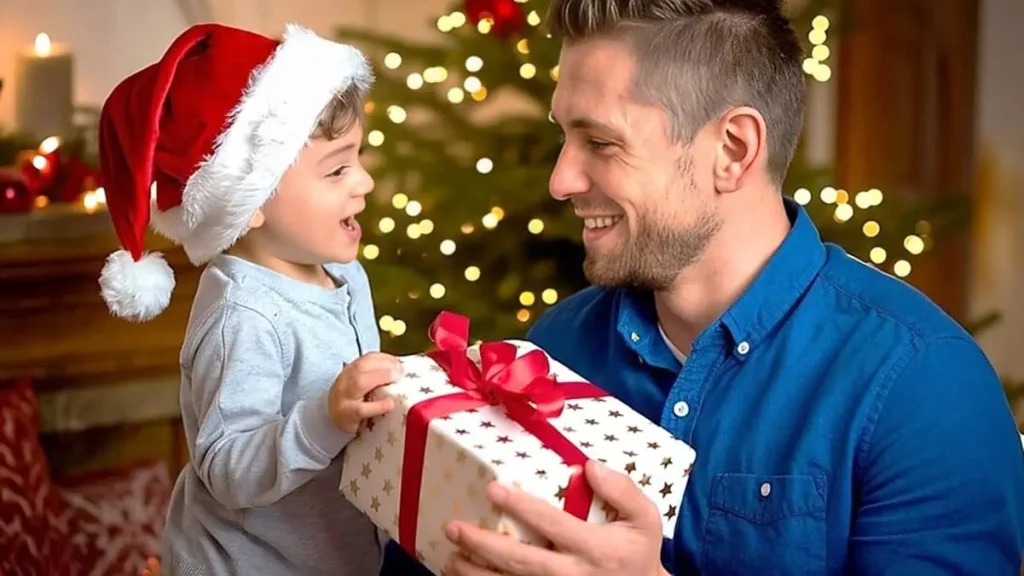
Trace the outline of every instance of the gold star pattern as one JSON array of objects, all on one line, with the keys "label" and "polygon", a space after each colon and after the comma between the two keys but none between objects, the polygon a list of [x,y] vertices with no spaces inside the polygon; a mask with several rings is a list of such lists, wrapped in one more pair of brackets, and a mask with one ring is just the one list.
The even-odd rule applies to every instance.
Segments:
[{"label": "gold star pattern", "polygon": [[656,442],[649,442],[647,447],[653,450],[656,450],[660,448],[660,445]]},{"label": "gold star pattern", "polygon": [[636,471],[636,466],[635,462],[630,462],[626,464],[625,469],[625,473],[629,474]]},{"label": "gold star pattern", "polygon": [[556,499],[560,501],[564,500],[567,494],[568,486],[563,487],[559,486],[555,496]]},{"label": "gold star pattern", "polygon": [[367,431],[373,431],[374,428],[376,424],[376,419],[372,418],[365,420],[365,424]]},{"label": "gold star pattern", "polygon": [[375,495],[371,497],[371,502],[370,507],[375,513],[379,512],[381,504],[378,496]]},{"label": "gold star pattern", "polygon": [[577,411],[582,410],[582,407],[575,403],[570,403],[566,405],[567,409],[571,410],[572,411]]},{"label": "gold star pattern", "polygon": [[686,470],[684,472],[684,476],[688,476],[691,474],[693,465],[691,462],[691,464],[687,466]]},{"label": "gold star pattern", "polygon": [[547,477],[547,473],[545,470],[539,469],[536,471],[536,475],[540,478],[545,478]]},{"label": "gold star pattern", "polygon": [[428,541],[428,547],[431,551],[436,552],[438,546],[438,542],[436,540],[432,539]]},{"label": "gold star pattern", "polygon": [[386,495],[390,496],[394,488],[392,484],[390,479],[386,479],[383,484],[382,490]]},{"label": "gold star pattern", "polygon": [[596,403],[602,403],[606,402],[606,399],[602,397],[596,397],[598,398],[593,398],[592,401]]},{"label": "gold star pattern", "polygon": [[668,467],[672,464],[672,460],[671,457],[667,457],[662,460],[661,465],[666,471]]},{"label": "gold star pattern", "polygon": [[477,496],[477,486],[473,483],[468,483],[466,488],[467,496],[471,499],[475,499]]},{"label": "gold star pattern", "polygon": [[608,522],[615,522],[618,518],[618,511],[607,502],[602,502],[602,511],[605,517]]},{"label": "gold star pattern", "polygon": [[364,479],[368,479],[372,473],[372,469],[369,463],[364,463],[362,466],[361,475]]},{"label": "gold star pattern", "polygon": [[511,441],[511,439],[507,436],[498,436],[497,438],[497,442],[503,444],[512,442]]},{"label": "gold star pattern", "polygon": [[575,428],[574,428],[570,426],[565,426],[567,427],[563,428],[564,432],[571,434],[571,433],[575,433]]},{"label": "gold star pattern", "polygon": [[597,425],[598,423],[599,422],[595,419],[586,419],[585,422],[585,424],[590,425]]},{"label": "gold star pattern", "polygon": [[616,436],[612,434],[606,434],[603,439],[607,442],[615,442],[618,440]]},{"label": "gold star pattern", "polygon": [[628,450],[627,451],[623,451],[623,454],[627,456],[627,457],[634,458],[638,455],[638,454],[632,451]]},{"label": "gold star pattern", "polygon": [[395,431],[389,431],[387,435],[387,439],[386,441],[389,446],[394,447],[397,442],[397,438],[394,432]]},{"label": "gold star pattern", "polygon": [[358,496],[359,488],[360,488],[355,478],[351,479],[349,484],[349,488],[353,495],[354,496]]},{"label": "gold star pattern", "polygon": [[491,462],[493,464],[496,466],[500,466],[504,464],[504,463],[505,462],[500,459],[492,459]]},{"label": "gold star pattern", "polygon": [[630,425],[632,426],[627,426],[627,431],[630,433],[640,433],[641,431],[640,427]]},{"label": "gold star pattern", "polygon": [[517,451],[515,454],[516,457],[521,459],[525,459],[529,458],[529,455],[525,452],[521,452]]},{"label": "gold star pattern", "polygon": [[468,433],[468,431],[463,429],[457,429],[456,431],[456,435],[467,435]]},{"label": "gold star pattern", "polygon": [[454,472],[450,469],[445,469],[443,473],[443,479],[445,483],[450,484],[452,483],[454,478]]},{"label": "gold star pattern", "polygon": [[494,428],[495,426],[492,422],[488,421],[481,421],[480,423],[480,427],[485,428]]},{"label": "gold star pattern", "polygon": [[405,393],[400,393],[395,395],[395,397],[396,403],[400,403],[404,404],[408,401],[408,397]]},{"label": "gold star pattern", "polygon": [[652,479],[650,475],[644,474],[643,473],[641,480],[637,483],[641,486],[645,487],[650,486],[651,482]]},{"label": "gold star pattern", "polygon": [[433,393],[433,392],[432,388],[426,386],[419,388],[419,392],[423,394],[429,394]]},{"label": "gold star pattern", "polygon": [[485,466],[481,465],[478,467],[477,474],[478,478],[482,480],[486,478],[488,475],[488,470]]},{"label": "gold star pattern", "polygon": [[677,513],[677,509],[675,505],[670,505],[668,509],[663,516],[667,519],[670,520],[675,517]]},{"label": "gold star pattern", "polygon": [[664,484],[663,488],[659,491],[662,496],[662,497],[666,497],[671,494],[673,485],[670,483],[664,483]]},{"label": "gold star pattern", "polygon": [[460,448],[456,450],[456,455],[455,459],[456,463],[463,463],[467,458],[466,451]]},{"label": "gold star pattern", "polygon": [[382,448],[378,445],[375,449],[374,457],[375,461],[379,463],[383,461],[384,458],[384,454]]},{"label": "gold star pattern", "polygon": [[616,410],[612,410],[608,412],[608,415],[613,418],[619,418],[623,417],[623,415],[620,411]]}]

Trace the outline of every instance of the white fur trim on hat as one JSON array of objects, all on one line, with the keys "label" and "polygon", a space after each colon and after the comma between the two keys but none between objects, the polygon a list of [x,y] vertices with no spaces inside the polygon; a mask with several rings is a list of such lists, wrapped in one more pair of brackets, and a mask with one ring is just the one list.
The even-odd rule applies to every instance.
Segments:
[{"label": "white fur trim on hat", "polygon": [[156,317],[168,306],[175,283],[173,271],[160,253],[148,253],[136,262],[128,251],[118,250],[108,256],[100,277],[101,294],[109,309],[115,316],[134,322],[145,322]]},{"label": "white fur trim on hat", "polygon": [[282,41],[269,61],[253,72],[244,95],[227,120],[228,126],[218,139],[213,152],[190,177],[183,192],[181,208],[152,214],[151,225],[155,230],[182,245],[191,262],[197,266],[234,244],[248,229],[251,218],[272,196],[286,170],[293,164],[308,141],[328,103],[337,95],[354,84],[364,91],[374,82],[370,65],[365,56],[355,47],[326,40],[298,25],[288,24]]}]

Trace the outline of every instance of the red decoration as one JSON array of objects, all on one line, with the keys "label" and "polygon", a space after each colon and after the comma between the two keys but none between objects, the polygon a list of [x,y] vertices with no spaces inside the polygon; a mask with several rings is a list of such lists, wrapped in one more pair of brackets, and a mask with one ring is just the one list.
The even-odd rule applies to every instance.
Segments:
[{"label": "red decoration", "polygon": [[597,398],[607,396],[606,392],[587,382],[557,383],[550,374],[547,356],[540,350],[533,350],[518,358],[516,347],[508,342],[487,342],[480,346],[481,364],[479,368],[467,355],[469,331],[468,318],[448,312],[441,312],[430,327],[430,337],[439,349],[427,354],[448,374],[452,383],[466,392],[436,397],[416,404],[408,411],[399,506],[399,543],[412,555],[416,555],[416,531],[428,428],[431,420],[487,405],[502,406],[509,418],[519,424],[576,470],[570,478],[563,510],[581,519],[587,519],[594,494],[583,475],[583,466],[588,458],[547,420],[561,415],[565,399]]},{"label": "red decoration", "polygon": [[12,383],[0,382],[0,447],[0,547],[0,573],[9,576],[35,576],[69,574],[71,550],[67,523],[63,519],[65,508],[52,481],[46,456],[39,441],[38,402],[31,382],[23,380]]},{"label": "red decoration", "polygon": [[22,173],[0,169],[0,213],[20,213],[32,211],[37,194]]},{"label": "red decoration", "polygon": [[71,566],[76,569],[59,573],[63,575],[98,576],[137,576],[146,565],[146,559],[159,556],[161,551],[161,538],[173,483],[166,462],[139,462],[121,468],[93,473],[61,481],[58,488],[66,510],[63,516],[71,535]]},{"label": "red decoration", "polygon": [[43,195],[53,202],[76,202],[83,193],[93,190],[100,185],[100,174],[99,170],[84,163],[78,155],[69,153],[65,159],[59,147],[49,152],[37,151],[26,151],[19,156],[19,168],[25,180],[35,195]]},{"label": "red decoration", "polygon": [[493,23],[491,31],[494,35],[506,40],[519,34],[526,26],[525,16],[519,4],[514,0],[465,0],[464,9],[470,22],[476,25],[482,20],[490,18]]}]

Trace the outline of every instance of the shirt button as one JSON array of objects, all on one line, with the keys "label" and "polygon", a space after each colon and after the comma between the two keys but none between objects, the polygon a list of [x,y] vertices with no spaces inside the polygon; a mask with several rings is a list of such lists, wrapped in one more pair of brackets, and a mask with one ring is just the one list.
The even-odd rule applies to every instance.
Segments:
[{"label": "shirt button", "polygon": [[765,498],[769,496],[771,492],[771,484],[768,482],[764,482],[760,487],[760,495]]},{"label": "shirt button", "polygon": [[640,339],[639,335],[635,332],[632,332],[630,336],[631,340],[634,342],[638,342]]},{"label": "shirt button", "polygon": [[673,411],[674,415],[680,418],[686,417],[689,412],[689,407],[687,402],[683,401],[678,401],[673,407]]},{"label": "shirt button", "polygon": [[746,341],[741,341],[737,346],[736,350],[738,354],[742,355],[746,355],[750,349],[750,344]]}]

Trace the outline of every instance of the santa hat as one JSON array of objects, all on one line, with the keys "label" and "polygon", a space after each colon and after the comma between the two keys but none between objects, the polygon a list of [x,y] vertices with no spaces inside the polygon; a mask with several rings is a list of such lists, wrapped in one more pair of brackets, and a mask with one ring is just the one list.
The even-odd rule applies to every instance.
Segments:
[{"label": "santa hat", "polygon": [[174,273],[161,254],[145,252],[144,237],[148,226],[182,246],[192,264],[199,265],[233,245],[247,230],[252,216],[273,194],[286,170],[294,163],[318,123],[322,112],[335,96],[353,86],[365,92],[374,81],[365,56],[354,47],[329,41],[298,25],[288,25],[281,41],[213,23],[190,27],[174,41],[160,61],[128,77],[114,89],[103,106],[99,129],[101,170],[108,210],[122,248],[108,257],[100,278],[101,294],[114,316],[137,322],[150,320],[167,308],[174,285]]}]

